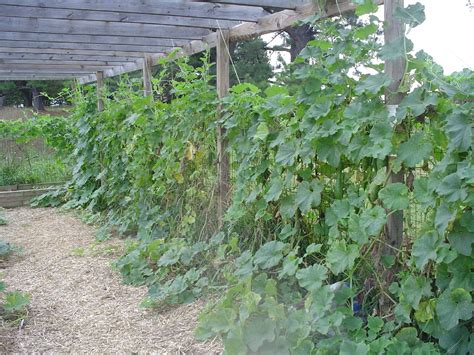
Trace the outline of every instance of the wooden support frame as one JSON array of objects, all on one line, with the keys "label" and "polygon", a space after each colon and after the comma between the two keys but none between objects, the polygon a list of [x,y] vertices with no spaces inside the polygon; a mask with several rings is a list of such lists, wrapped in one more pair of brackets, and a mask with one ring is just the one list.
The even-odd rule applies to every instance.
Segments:
[{"label": "wooden support frame", "polygon": [[143,78],[144,92],[144,96],[147,96],[152,95],[152,81],[151,83],[152,75],[151,69],[152,65],[152,61],[150,57],[151,56],[145,56],[143,60]]},{"label": "wooden support frame", "polygon": [[[398,91],[405,72],[406,61],[405,56],[401,56],[393,60],[387,60],[385,63],[385,72],[391,79],[391,83],[388,87],[385,93],[387,105],[399,105],[402,100],[404,95]],[[391,43],[405,35],[405,27],[403,23],[394,16],[396,8],[400,7],[404,8],[404,0],[386,0],[384,10],[384,21],[386,25],[384,33],[385,43]],[[402,244],[403,240],[403,211],[400,210],[389,214],[385,230],[387,244],[395,248],[399,248]],[[390,172],[389,183],[404,183],[404,173],[403,169],[396,173]],[[393,249],[386,249],[386,253],[393,254]]]},{"label": "wooden support frame", "polygon": [[[225,128],[220,124],[217,125],[217,159],[218,181],[218,219],[219,229],[223,224],[223,219],[225,211],[228,206],[230,197],[230,161],[227,149],[228,144],[225,138]],[[230,73],[229,69],[230,65],[229,40],[229,31],[224,31],[217,32],[217,51],[216,58],[217,90],[218,98],[221,100],[228,95],[230,84]],[[217,119],[222,118],[222,104],[218,104]]]},{"label": "wooden support frame", "polygon": [[98,71],[96,74],[97,79],[96,84],[97,104],[97,108],[98,112],[102,112],[104,109],[104,97],[103,99],[104,93],[104,74],[102,71]]}]

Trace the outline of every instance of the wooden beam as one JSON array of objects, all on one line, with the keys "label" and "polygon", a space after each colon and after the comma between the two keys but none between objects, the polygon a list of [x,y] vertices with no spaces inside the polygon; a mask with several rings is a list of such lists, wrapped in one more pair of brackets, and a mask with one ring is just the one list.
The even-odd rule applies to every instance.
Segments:
[{"label": "wooden beam", "polygon": [[[15,41],[22,41],[42,43],[42,42],[55,43],[61,43],[69,45],[70,43],[87,44],[105,44],[125,46],[148,46],[149,48],[156,47],[173,47],[183,45],[189,42],[189,39],[184,39],[174,38],[171,33],[168,32],[168,38],[151,38],[127,36],[116,36],[106,35],[106,36],[90,34],[81,35],[63,34],[46,34],[27,32],[3,31],[5,32],[0,32],[0,40]],[[84,46],[79,46],[71,48],[79,48]]]},{"label": "wooden beam", "polygon": [[65,74],[78,76],[82,76],[89,75],[95,71],[92,69],[62,69],[64,68],[56,69],[51,68],[39,69],[22,69],[18,68],[10,69],[5,69],[0,67],[0,75],[7,75],[12,76],[16,74],[20,75],[25,74],[36,74],[40,75],[59,74]]},{"label": "wooden beam", "polygon": [[158,0],[112,0],[96,0],[92,1],[76,0],[4,0],[0,0],[0,4],[9,5],[16,5],[24,7],[37,7],[67,9],[85,10],[109,12],[117,12],[160,15],[184,17],[227,20],[228,21],[255,21],[268,14],[264,9],[247,6],[239,6],[205,3],[196,3],[181,0],[175,1],[170,0],[166,1]]},{"label": "wooden beam", "polygon": [[2,58],[0,53],[0,67],[7,66],[12,66],[21,65],[22,68],[27,65],[30,67],[44,66],[61,67],[67,66],[82,67],[104,67],[111,68],[114,66],[127,63],[122,61],[105,61],[95,60],[97,61],[89,60],[70,60],[66,59],[62,60],[60,59],[54,60],[44,59],[46,60],[36,59],[6,59]]},{"label": "wooden beam", "polygon": [[261,7],[265,7],[279,9],[294,9],[299,6],[306,4],[313,0],[198,0],[196,1],[203,2],[239,5],[243,5]]},{"label": "wooden beam", "polygon": [[[217,125],[217,153],[218,189],[219,193],[218,202],[218,220],[219,228],[223,227],[223,221],[224,215],[229,203],[230,191],[230,162],[227,150],[227,141],[225,138],[225,128],[220,124]],[[219,31],[217,45],[217,64],[216,68],[217,80],[217,91],[218,97],[221,101],[229,93],[229,67],[230,63],[229,42],[229,31]],[[222,104],[219,104],[217,109],[218,121],[222,116]]]},{"label": "wooden beam", "polygon": [[78,77],[79,74],[75,75],[69,74],[27,74],[15,73],[14,75],[0,74],[0,81],[4,81],[27,80],[71,80]]},{"label": "wooden beam", "polygon": [[98,71],[96,74],[97,79],[96,84],[97,104],[97,108],[98,112],[102,112],[104,108],[103,93],[104,95],[104,74],[102,71]]},{"label": "wooden beam", "polygon": [[0,64],[0,70],[18,70],[20,71],[24,69],[31,70],[41,70],[43,69],[51,71],[60,70],[62,69],[67,70],[71,70],[79,72],[84,71],[94,72],[97,70],[102,70],[109,69],[113,67],[112,65],[96,65],[74,64],[57,64],[49,62],[45,62],[42,64],[17,64],[19,63],[11,64]]},{"label": "wooden beam", "polygon": [[28,18],[33,16],[44,19],[62,19],[77,20],[98,21],[125,23],[130,23],[181,26],[184,27],[207,28],[229,28],[239,24],[239,21],[218,20],[210,18],[196,18],[180,16],[158,15],[143,13],[136,13],[113,11],[80,10],[74,9],[49,8],[42,6],[28,7],[26,8],[21,5],[0,5],[0,15],[7,17],[11,17]]},{"label": "wooden beam", "polygon": [[71,61],[94,62],[99,62],[112,63],[117,62],[121,63],[126,62],[131,62],[136,60],[136,57],[132,57],[92,55],[57,54],[30,53],[12,52],[4,52],[0,47],[0,63],[2,63],[6,60],[14,60],[18,63],[22,63],[22,61],[29,61],[44,62],[45,60],[54,62]]},{"label": "wooden beam", "polygon": [[[143,57],[144,54],[150,54],[147,52],[124,52],[114,51],[100,50],[66,49],[42,48],[30,48],[18,47],[14,48],[6,47],[1,47],[1,40],[0,42],[0,53],[5,54],[19,55],[24,54],[32,55],[36,54],[55,55],[68,56],[66,55],[83,56],[95,56],[107,58],[128,58],[126,59],[134,58],[134,59]],[[14,42],[18,44],[19,43],[24,43],[22,42]],[[155,52],[149,52],[152,53],[157,53]]]},{"label": "wooden beam", "polygon": [[[23,18],[10,17],[0,16],[0,31],[35,33],[40,33],[47,37],[53,37],[58,34],[73,35],[89,35],[119,37],[163,38],[167,38],[171,37],[181,39],[199,39],[203,36],[209,34],[209,30],[201,28],[193,28],[176,26],[156,25],[129,23],[125,23],[94,21],[73,20],[63,19],[46,19],[33,17]],[[34,16],[33,12],[30,16]]]},{"label": "wooden beam", "polygon": [[[107,52],[114,53],[112,52],[130,53],[130,55],[136,55],[140,57],[145,53],[160,53],[170,48],[186,44],[188,41],[177,41],[175,45],[171,40],[164,40],[168,46],[155,46],[151,43],[147,45],[119,43],[115,44],[111,44],[94,42],[94,36],[84,36],[87,37],[91,37],[91,42],[75,42],[77,36],[67,36],[63,38],[63,42],[58,42],[36,41],[32,39],[24,40],[1,40],[5,33],[0,32],[0,46],[3,48],[25,48],[34,49],[59,50],[62,52],[83,50],[84,51]],[[126,42],[127,42],[127,38],[121,38]],[[23,35],[29,35],[25,33],[20,33]],[[69,37],[73,41],[68,41]],[[34,36],[38,34],[30,34]],[[58,37],[62,37],[60,34]]]},{"label": "wooden beam", "polygon": [[152,60],[149,56],[145,56],[143,59],[143,78],[144,92],[144,96],[148,96],[152,94],[152,84],[151,80],[152,76],[151,70],[152,64]]},{"label": "wooden beam", "polygon": [[[392,80],[385,93],[386,101],[386,105],[399,105],[403,98],[404,94],[398,92],[399,87],[403,79],[405,72],[406,60],[403,54],[399,58],[385,61],[385,72]],[[404,0],[386,0],[384,8],[384,23],[385,21],[384,37],[385,43],[391,43],[405,35],[405,27],[403,23],[394,16],[396,8],[400,7],[404,8]],[[386,243],[397,250],[401,247],[403,240],[403,210],[392,212],[388,217],[385,232]],[[403,169],[396,173],[391,172],[390,168],[388,168],[390,173],[389,180],[390,183],[404,183],[404,173]],[[395,251],[391,248],[386,247],[383,254],[393,255]]]},{"label": "wooden beam", "polygon": [[[340,0],[337,5],[334,1],[326,5],[326,8],[321,8],[317,3],[313,3],[299,7],[295,10],[286,10],[263,17],[256,23],[248,23],[240,25],[230,29],[230,41],[233,42],[248,39],[287,28],[295,24],[295,22],[306,18],[316,13],[320,13],[322,18],[334,16],[355,10],[355,5],[348,0]],[[174,48],[177,50],[176,57],[190,55],[204,51],[217,45],[217,34],[213,33],[206,36],[201,40],[194,40],[185,45],[180,48]],[[143,64],[140,59],[136,63],[132,63],[104,71],[106,77],[114,76],[133,71],[141,70]],[[81,84],[95,81],[95,75],[90,75],[78,79]],[[169,49],[163,54],[152,55],[153,62],[174,50]],[[384,0],[374,0],[375,3],[381,4]]]}]

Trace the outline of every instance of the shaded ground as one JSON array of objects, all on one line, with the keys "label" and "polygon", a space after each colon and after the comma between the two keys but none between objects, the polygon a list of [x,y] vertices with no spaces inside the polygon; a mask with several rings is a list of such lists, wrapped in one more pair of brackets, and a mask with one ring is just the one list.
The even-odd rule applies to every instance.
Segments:
[{"label": "shaded ground", "polygon": [[94,230],[70,214],[66,214],[54,209],[37,209],[21,208],[6,211],[8,225],[0,227],[0,237],[25,250],[4,271],[4,280],[9,288],[28,292],[31,296],[28,321],[24,329],[0,333],[0,351],[28,353],[36,352],[127,353],[173,352],[212,353],[220,349],[216,343],[197,343],[193,337],[193,330],[202,303],[197,303],[177,307],[162,312],[139,309],[139,304],[147,290],[121,284],[121,277],[109,266],[121,246],[118,241],[91,247],[94,240]]}]

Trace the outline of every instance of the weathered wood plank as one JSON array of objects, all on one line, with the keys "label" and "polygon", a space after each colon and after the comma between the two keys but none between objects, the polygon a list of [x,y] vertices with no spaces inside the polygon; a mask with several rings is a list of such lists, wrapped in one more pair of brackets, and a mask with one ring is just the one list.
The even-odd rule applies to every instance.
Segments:
[{"label": "weathered wood plank", "polygon": [[[218,123],[217,130],[217,154],[218,188],[219,193],[218,204],[218,218],[219,228],[221,228],[223,224],[223,218],[229,202],[230,188],[230,162],[227,150],[227,142],[224,137],[225,133],[225,129]],[[217,84],[217,90],[218,98],[222,99],[228,94],[230,85],[229,68],[230,64],[229,41],[229,31],[219,31],[218,34],[216,66]],[[218,119],[222,118],[222,108],[220,103],[217,110]]]},{"label": "weathered wood plank", "polygon": [[101,55],[89,55],[63,54],[55,54],[33,53],[3,52],[0,47],[0,62],[6,63],[1,60],[14,60],[18,63],[22,63],[24,61],[28,62],[28,61],[32,60],[44,62],[45,60],[49,61],[58,62],[66,61],[99,62],[103,62],[107,63],[114,62],[128,62],[135,61],[137,57],[116,56],[110,55],[111,56]]},{"label": "weathered wood plank", "polygon": [[[143,57],[144,53],[143,51],[135,52],[126,52],[116,51],[98,50],[76,49],[65,49],[43,48],[34,48],[14,47],[16,48],[8,47],[1,47],[1,40],[0,43],[0,54],[5,55],[20,55],[24,54],[31,55],[41,54],[48,55],[67,56],[69,55],[89,57],[94,56],[106,58],[115,58],[113,57],[124,58],[139,58]],[[15,42],[16,45],[23,45],[25,42]],[[163,48],[164,51],[167,48]],[[147,50],[146,54],[149,53]],[[157,53],[155,52],[149,52],[152,53]]]},{"label": "weathered wood plank", "polygon": [[66,66],[83,67],[106,67],[110,68],[116,65],[124,64],[128,62],[133,62],[136,58],[132,60],[124,61],[115,61],[81,60],[57,59],[53,60],[49,59],[26,59],[22,58],[8,59],[1,58],[0,54],[0,68],[2,68],[2,65],[10,65],[14,66],[20,65],[23,67],[28,65],[29,67],[33,68],[38,65],[41,67],[48,66],[53,67],[62,67]]},{"label": "weathered wood plank", "polygon": [[[387,60],[385,63],[385,72],[392,80],[385,93],[386,101],[386,105],[399,105],[402,100],[404,95],[398,91],[400,85],[402,81],[405,71],[406,60],[403,54],[395,60]],[[400,7],[404,7],[404,0],[386,0],[384,8],[384,18],[385,24],[384,37],[385,43],[390,43],[404,36],[405,27],[403,23],[394,16],[396,8]],[[398,249],[402,244],[403,240],[403,210],[392,212],[388,217],[385,236],[387,244]],[[397,173],[390,172],[389,179],[391,183],[404,183],[404,170],[402,169]],[[384,253],[390,255],[394,253],[393,249],[386,247]]]},{"label": "weathered wood plank", "polygon": [[[175,26],[126,23],[91,21],[59,19],[47,19],[31,17],[26,18],[6,17],[0,15],[0,31],[35,33],[39,33],[54,37],[56,34],[79,35],[96,35],[118,37],[122,36],[129,37],[156,38],[169,38],[169,37],[185,39],[199,39],[203,36],[209,34],[209,30],[202,28],[194,28]],[[33,12],[30,16],[34,16]]]},{"label": "weathered wood plank", "polygon": [[102,71],[98,71],[96,74],[97,81],[96,82],[97,105],[97,108],[98,112],[102,112],[104,108],[104,74]]},{"label": "weathered wood plank", "polygon": [[0,192],[5,191],[31,190],[46,188],[65,185],[64,184],[64,182],[55,182],[51,183],[42,183],[28,184],[24,184],[6,185],[0,186]]},{"label": "weathered wood plank", "polygon": [[151,57],[147,56],[146,55],[143,59],[143,78],[144,92],[144,96],[148,96],[152,94],[152,84],[151,80],[152,76],[151,69],[152,65],[152,61]]},{"label": "weathered wood plank", "polygon": [[[95,42],[97,36],[67,36],[57,35],[62,42],[35,41],[32,37],[37,34],[17,33],[21,35],[30,35],[28,39],[2,40],[1,38],[5,36],[5,33],[0,32],[0,46],[3,48],[27,48],[34,49],[57,50],[66,52],[72,50],[77,51],[81,50],[99,52],[108,52],[112,53],[116,52],[127,53],[131,55],[142,57],[144,53],[160,53],[173,47],[184,45],[189,41],[178,40],[174,45],[174,41],[167,39],[150,39],[150,45],[140,44],[128,44],[125,42],[134,42],[130,40],[136,37],[122,37],[123,42],[117,41],[111,37],[110,42],[115,41],[119,43],[105,43]],[[88,42],[79,42],[77,37],[88,37],[92,39]],[[152,45],[156,41],[163,42],[163,45]],[[140,42],[139,38],[136,42]]]},{"label": "weathered wood plank", "polygon": [[49,80],[53,81],[58,80],[56,81],[63,80],[70,80],[76,78],[78,78],[85,73],[67,74],[59,74],[55,73],[47,74],[40,74],[32,73],[28,74],[22,73],[15,73],[14,75],[10,75],[0,74],[0,80],[6,81],[23,80]]},{"label": "weathered wood plank", "polygon": [[189,1],[134,0],[96,0],[92,1],[76,0],[0,0],[0,4],[11,5],[17,5],[25,7],[30,6],[36,7],[85,10],[100,11],[122,12],[142,14],[147,14],[214,19],[244,21],[255,21],[268,14],[264,9],[247,6],[239,6],[205,3],[196,3]]},{"label": "weathered wood plank", "polygon": [[220,27],[229,28],[239,24],[239,21],[229,21],[221,19],[218,26],[216,19],[208,18],[196,18],[180,16],[158,15],[143,13],[137,13],[113,11],[82,10],[72,9],[47,8],[39,6],[37,7],[29,7],[25,12],[25,7],[18,5],[0,5],[0,15],[7,17],[17,17],[24,18],[35,17],[47,19],[60,19],[79,20],[130,23],[148,24],[180,26],[186,27],[207,28],[216,28]]},{"label": "weathered wood plank", "polygon": [[306,4],[313,0],[199,0],[197,1],[204,2],[217,3],[224,4],[243,5],[252,6],[273,8],[280,9],[294,9],[299,6]]},{"label": "weathered wood plank", "polygon": [[114,67],[111,65],[98,65],[76,64],[56,64],[53,62],[44,62],[44,64],[24,64],[20,63],[12,64],[0,64],[0,71],[12,71],[19,70],[17,71],[30,70],[38,70],[39,73],[43,69],[51,72],[55,72],[58,70],[73,70],[73,72],[90,71],[94,72],[99,69],[101,70]]},{"label": "weathered wood plank", "polygon": [[51,191],[53,191],[57,188],[44,188],[40,189],[27,190],[11,191],[0,191],[0,207],[7,208],[12,208],[24,206],[29,204],[32,198],[39,196]]},{"label": "weathered wood plank", "polygon": [[[40,43],[44,42],[53,43],[60,43],[69,45],[70,43],[87,44],[110,44],[126,46],[171,47],[179,46],[188,43],[188,39],[173,38],[172,33],[168,32],[168,38],[162,38],[127,36],[122,36],[86,34],[47,34],[35,33],[26,31],[22,32],[14,31],[4,31],[0,33],[0,40],[9,41],[17,41],[36,42]],[[81,45],[77,48],[89,49]],[[69,47],[60,47],[64,49]],[[18,42],[17,46],[21,44]]]}]

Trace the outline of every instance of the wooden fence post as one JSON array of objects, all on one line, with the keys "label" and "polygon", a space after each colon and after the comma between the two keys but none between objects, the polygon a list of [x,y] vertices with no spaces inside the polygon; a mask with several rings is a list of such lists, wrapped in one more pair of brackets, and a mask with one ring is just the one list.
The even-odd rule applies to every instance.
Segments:
[{"label": "wooden fence post", "polygon": [[151,72],[152,62],[151,57],[147,55],[145,55],[143,59],[144,59],[143,64],[143,78],[144,92],[144,96],[148,96],[152,94]]},{"label": "wooden fence post", "polygon": [[96,82],[97,102],[97,108],[98,112],[102,112],[104,109],[103,91],[104,87],[104,74],[101,70],[96,73]]},{"label": "wooden fence post", "polygon": [[[224,137],[225,129],[219,124],[217,128],[217,157],[218,179],[218,190],[219,194],[218,199],[218,225],[220,229],[223,224],[223,217],[228,206],[230,191],[230,163],[228,153],[226,152],[227,142]],[[229,44],[229,30],[218,31],[217,52],[217,90],[218,98],[221,99],[227,95],[229,90],[229,65],[230,61]],[[217,117],[219,120],[222,116],[222,106],[220,103],[217,109]]]},{"label": "wooden fence post", "polygon": [[[404,75],[406,63],[405,55],[403,53],[399,58],[385,61],[385,72],[392,80],[385,93],[386,101],[386,105],[399,105],[402,100],[404,95],[398,91]],[[385,28],[384,35],[385,43],[391,43],[405,35],[405,25],[399,20],[394,17],[395,9],[399,7],[404,8],[404,0],[386,0],[384,3],[384,12]],[[401,246],[403,238],[403,211],[396,211],[389,216],[386,227],[386,233],[387,243],[397,249]],[[403,169],[396,173],[390,172],[390,183],[404,183],[404,173]],[[389,251],[393,254],[393,250]]]}]

